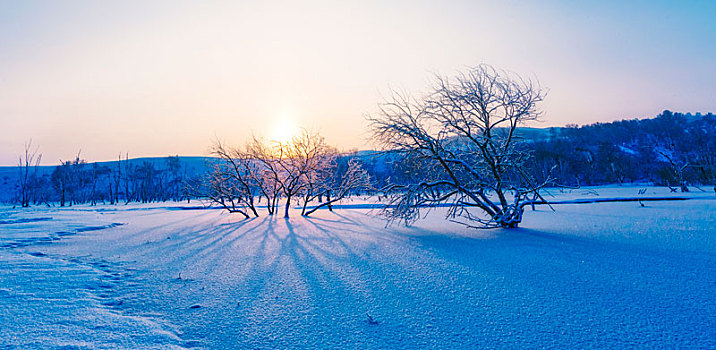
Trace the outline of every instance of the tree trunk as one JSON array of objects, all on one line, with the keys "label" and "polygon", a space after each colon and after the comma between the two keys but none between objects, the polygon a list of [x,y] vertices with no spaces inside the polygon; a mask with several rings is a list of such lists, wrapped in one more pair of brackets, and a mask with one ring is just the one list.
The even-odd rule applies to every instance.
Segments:
[{"label": "tree trunk", "polygon": [[287,198],[285,206],[285,212],[284,216],[285,218],[289,218],[289,210],[291,202],[291,198],[290,194]]}]

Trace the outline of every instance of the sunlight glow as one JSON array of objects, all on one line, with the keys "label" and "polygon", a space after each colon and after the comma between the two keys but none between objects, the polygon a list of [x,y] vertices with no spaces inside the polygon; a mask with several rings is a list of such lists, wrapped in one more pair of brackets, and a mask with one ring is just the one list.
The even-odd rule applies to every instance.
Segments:
[{"label": "sunlight glow", "polygon": [[276,121],[272,127],[271,138],[270,140],[283,144],[290,142],[294,136],[298,133],[298,128],[294,122],[285,115]]}]

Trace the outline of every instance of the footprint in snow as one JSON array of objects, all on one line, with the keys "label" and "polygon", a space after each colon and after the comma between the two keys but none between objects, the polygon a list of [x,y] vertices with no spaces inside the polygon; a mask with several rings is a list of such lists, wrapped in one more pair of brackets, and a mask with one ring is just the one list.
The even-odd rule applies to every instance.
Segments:
[{"label": "footprint in snow", "polygon": [[111,300],[113,301],[109,301],[102,303],[102,305],[112,307],[117,307],[122,305],[123,304],[123,300]]}]

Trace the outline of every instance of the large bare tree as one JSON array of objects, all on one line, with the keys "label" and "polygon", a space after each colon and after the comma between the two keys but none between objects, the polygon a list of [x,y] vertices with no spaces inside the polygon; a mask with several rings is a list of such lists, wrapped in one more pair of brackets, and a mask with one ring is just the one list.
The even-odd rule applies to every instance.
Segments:
[{"label": "large bare tree", "polygon": [[451,78],[435,75],[429,94],[414,99],[405,93],[394,91],[379,104],[379,111],[376,115],[368,116],[374,135],[383,148],[403,153],[414,172],[410,182],[390,185],[386,190],[389,199],[383,213],[392,219],[411,222],[419,218],[421,209],[438,205],[448,205],[448,219],[475,227],[517,227],[522,219],[523,207],[536,197],[540,198],[538,191],[543,184],[536,184],[531,176],[526,173],[524,165],[528,155],[517,147],[520,140],[517,128],[525,122],[536,120],[541,113],[537,106],[545,97],[545,90],[532,81],[487,65],[480,65],[462,72]]}]

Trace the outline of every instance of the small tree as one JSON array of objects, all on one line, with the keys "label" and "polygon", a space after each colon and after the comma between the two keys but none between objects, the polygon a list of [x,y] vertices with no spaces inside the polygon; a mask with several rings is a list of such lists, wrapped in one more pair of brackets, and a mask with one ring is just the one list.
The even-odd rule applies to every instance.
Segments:
[{"label": "small tree", "polygon": [[690,163],[685,158],[687,157],[680,157],[676,156],[671,152],[657,149],[657,153],[668,161],[669,166],[664,169],[661,169],[660,173],[662,178],[665,179],[666,184],[672,192],[676,192],[676,188],[672,187],[670,183],[678,182],[681,192],[689,192],[689,190],[685,176],[685,171],[690,167]]},{"label": "small tree", "polygon": [[410,182],[391,185],[385,189],[389,199],[383,213],[391,219],[411,222],[419,218],[421,209],[445,203],[449,205],[448,218],[472,227],[517,227],[522,220],[523,208],[536,196],[541,199],[538,191],[544,184],[538,185],[525,170],[524,165],[528,155],[516,147],[520,140],[516,132],[519,125],[537,119],[541,113],[536,105],[544,99],[545,91],[531,81],[486,65],[480,65],[450,78],[435,75],[430,93],[417,99],[395,91],[379,105],[379,114],[368,117],[376,138],[385,149],[403,153],[415,169]]},{"label": "small tree", "polygon": [[60,193],[60,206],[64,206],[69,202],[70,206],[86,200],[86,196],[82,195],[83,188],[87,181],[83,168],[87,164],[85,160],[81,159],[79,153],[73,161],[60,161],[60,165],[55,168],[51,176],[51,180],[54,188]]},{"label": "small tree", "polygon": [[208,187],[206,194],[209,199],[225,208],[230,212],[235,212],[243,215],[247,218],[251,215],[258,217],[254,199],[258,188],[257,177],[254,172],[256,167],[253,161],[248,154],[240,149],[230,149],[224,146],[220,141],[216,141],[210,152],[220,160],[213,164],[206,183]]},{"label": "small tree", "polygon": [[38,147],[33,147],[32,140],[25,143],[24,152],[18,159],[18,167],[20,172],[19,189],[19,199],[22,207],[29,207],[31,200],[35,195],[37,180],[37,169],[43,155],[38,153]]},{"label": "small tree", "polygon": [[[339,172],[335,161],[325,163],[324,167],[318,169],[313,174],[305,192],[304,204],[302,210],[302,215],[308,216],[317,210],[326,207],[332,212],[332,204],[341,200],[348,196],[353,191],[370,187],[370,177],[359,161],[355,159],[350,159],[347,163],[347,167],[344,174]],[[318,198],[319,204],[309,209],[307,205]],[[323,196],[327,199],[324,201],[320,200]]]},{"label": "small tree", "polygon": [[108,182],[109,190],[110,204],[118,204],[119,202],[120,185],[120,181],[122,177],[121,166],[122,157],[120,153],[114,169],[111,173],[111,177]]}]

